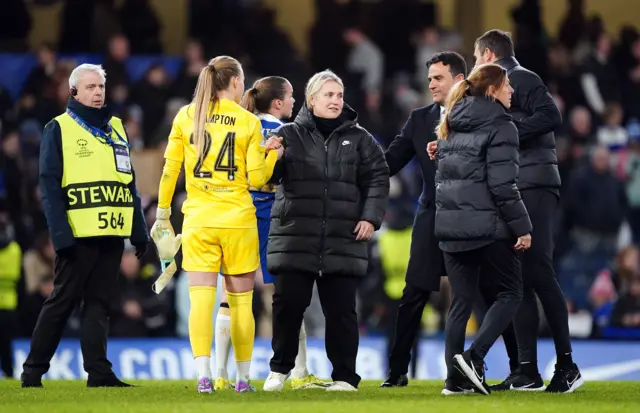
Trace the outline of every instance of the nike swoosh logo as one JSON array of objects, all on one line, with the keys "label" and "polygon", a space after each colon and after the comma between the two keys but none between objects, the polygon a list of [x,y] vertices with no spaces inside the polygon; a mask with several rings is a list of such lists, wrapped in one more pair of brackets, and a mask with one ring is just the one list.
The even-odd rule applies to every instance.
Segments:
[{"label": "nike swoosh logo", "polygon": [[458,386],[456,391],[462,393],[471,393],[475,391],[472,389],[466,389]]},{"label": "nike swoosh logo", "polygon": [[532,387],[535,383],[530,383],[523,386],[516,387],[512,384],[511,383],[510,389],[513,390],[523,389]]},{"label": "nike swoosh logo", "polygon": [[478,379],[479,379],[481,383],[482,382],[484,381],[484,376],[480,376],[477,372],[474,365],[472,363],[472,366],[474,373]]}]

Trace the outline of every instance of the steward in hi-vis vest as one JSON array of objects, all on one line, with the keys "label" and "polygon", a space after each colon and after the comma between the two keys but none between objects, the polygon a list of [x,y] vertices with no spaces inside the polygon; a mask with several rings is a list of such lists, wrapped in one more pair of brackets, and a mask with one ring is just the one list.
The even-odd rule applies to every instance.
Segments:
[{"label": "steward in hi-vis vest", "polygon": [[44,303],[32,336],[30,353],[23,366],[22,387],[42,387],[41,378],[46,372],[73,307],[79,302],[83,302],[82,339],[82,353],[89,387],[129,387],[116,377],[106,356],[107,333],[110,307],[116,297],[118,289],[118,275],[126,238],[135,247],[137,257],[141,259],[147,249],[149,237],[139,195],[135,183],[135,174],[131,163],[128,138],[121,120],[112,116],[104,104],[106,75],[100,65],[83,64],[74,69],[69,78],[70,95],[67,110],[45,126],[40,150],[39,181],[43,206],[56,256],[53,294]]},{"label": "steward in hi-vis vest", "polygon": [[67,218],[75,238],[109,236],[130,237],[132,232],[132,224],[134,204],[130,184],[133,179],[126,134],[120,119],[112,116],[110,123],[112,131],[110,142],[99,136],[94,136],[92,132],[74,112],[68,109],[67,112],[55,118],[61,128],[63,171],[61,184],[66,200]]}]

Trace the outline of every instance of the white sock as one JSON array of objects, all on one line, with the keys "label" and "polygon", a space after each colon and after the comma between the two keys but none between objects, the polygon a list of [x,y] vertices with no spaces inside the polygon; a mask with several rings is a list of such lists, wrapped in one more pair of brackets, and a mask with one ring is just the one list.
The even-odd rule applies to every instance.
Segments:
[{"label": "white sock", "polygon": [[195,362],[198,376],[198,380],[205,378],[211,378],[210,363],[210,356],[200,356],[195,358]]},{"label": "white sock", "polygon": [[307,369],[307,361],[306,332],[303,321],[300,329],[298,355],[296,356],[294,368],[292,371],[292,376],[296,378],[303,378],[308,377],[309,373]]},{"label": "white sock", "polygon": [[230,332],[231,324],[229,315],[221,314],[221,309],[230,310],[226,308],[220,308],[217,314],[215,329],[215,352],[216,360],[217,378],[228,379],[227,367],[231,345],[231,339]]},{"label": "white sock", "polygon": [[237,373],[236,380],[238,381],[242,380],[243,381],[248,382],[250,378],[250,369],[251,361],[245,361],[243,362],[237,362]]}]

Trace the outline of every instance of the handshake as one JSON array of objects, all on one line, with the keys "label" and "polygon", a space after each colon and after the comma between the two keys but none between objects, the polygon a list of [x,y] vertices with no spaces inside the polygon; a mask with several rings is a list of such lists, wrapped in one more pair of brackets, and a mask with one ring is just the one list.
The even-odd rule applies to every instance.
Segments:
[{"label": "handshake", "polygon": [[278,156],[277,157],[279,160],[284,154],[284,147],[282,143],[283,138],[277,136],[273,136],[268,139],[265,143],[265,148],[266,152],[269,152],[273,150],[277,151]]}]

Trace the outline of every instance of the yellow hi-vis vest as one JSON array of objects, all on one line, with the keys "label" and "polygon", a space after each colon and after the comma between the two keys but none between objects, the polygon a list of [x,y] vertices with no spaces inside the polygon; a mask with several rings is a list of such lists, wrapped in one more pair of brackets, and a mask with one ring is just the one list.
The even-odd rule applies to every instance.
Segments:
[{"label": "yellow hi-vis vest", "polygon": [[405,283],[405,277],[408,266],[410,251],[412,228],[411,227],[401,230],[394,230],[388,229],[382,232],[378,239],[379,252],[385,277],[384,289],[388,297],[396,300],[401,298]]},{"label": "yellow hi-vis vest", "polygon": [[17,306],[17,284],[21,276],[22,256],[22,250],[16,241],[10,243],[4,248],[0,250],[0,310],[15,310]]},{"label": "yellow hi-vis vest", "polygon": [[[75,238],[110,236],[131,237],[133,210],[133,195],[128,187],[133,178],[131,173],[119,172],[116,168],[116,156],[114,147],[98,139],[82,127],[66,113],[55,118],[61,128],[63,167],[62,187],[65,195],[68,220]],[[127,139],[122,122],[119,118],[112,117],[110,123],[112,127],[123,139]],[[117,138],[115,132],[112,132],[114,141],[129,155],[129,151]]]}]

